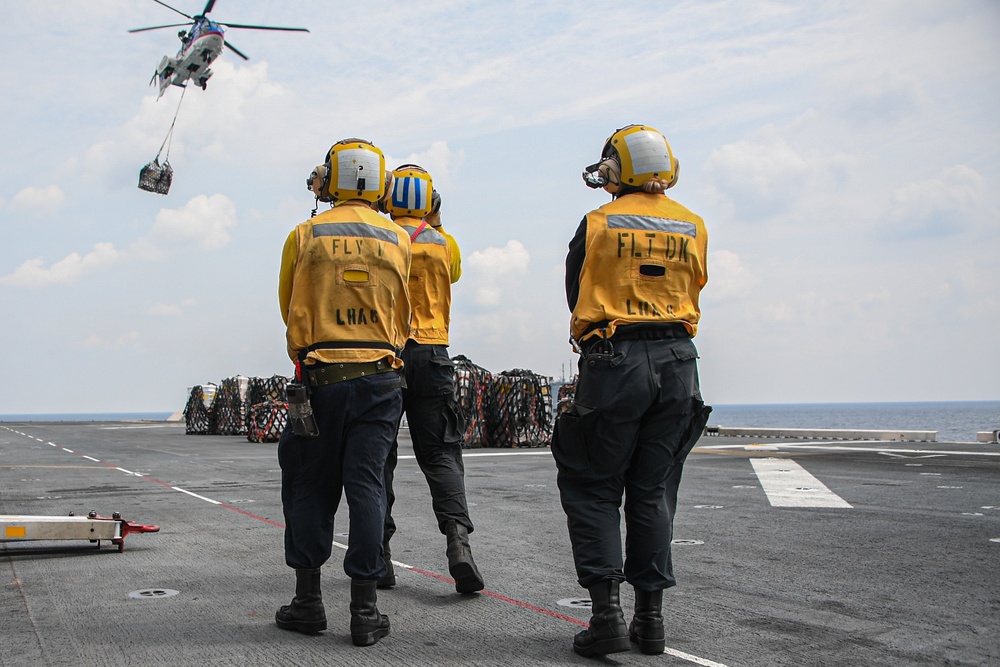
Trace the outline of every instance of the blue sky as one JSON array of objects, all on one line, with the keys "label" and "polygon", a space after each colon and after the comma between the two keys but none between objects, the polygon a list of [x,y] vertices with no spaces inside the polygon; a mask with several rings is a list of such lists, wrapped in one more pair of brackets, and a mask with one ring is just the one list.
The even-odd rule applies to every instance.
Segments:
[{"label": "blue sky", "polygon": [[[996,2],[641,2],[611,7],[593,3],[432,1],[419,3],[217,2],[211,18],[238,23],[306,26],[310,34],[231,30],[226,35],[250,60],[224,53],[206,90],[187,90],[169,152],[175,183],[166,198],[137,189],[138,170],[158,153],[182,93],[173,87],[159,100],[148,82],[158,60],[179,47],[175,29],[128,35],[127,30],[181,18],[150,0],[108,0],[98,3],[57,0],[7,6],[0,32],[0,131],[4,148],[0,169],[1,413],[172,411],[184,406],[189,386],[237,375],[291,374],[275,292],[281,245],[290,228],[308,217],[314,202],[303,181],[335,140],[355,135],[380,145],[391,165],[413,161],[428,168],[443,199],[443,222],[463,248],[464,277],[455,285],[451,351],[493,371],[522,368],[557,377],[574,371],[562,277],[566,246],[583,215],[609,198],[584,186],[579,172],[597,158],[606,135],[627,123],[648,123],[665,133],[681,163],[681,179],[670,195],[704,217],[710,233],[709,273],[698,343],[704,398],[713,403],[998,400],[1000,304],[996,264],[1000,251],[1000,9]],[[204,3],[178,0],[171,5],[194,15]]]}]

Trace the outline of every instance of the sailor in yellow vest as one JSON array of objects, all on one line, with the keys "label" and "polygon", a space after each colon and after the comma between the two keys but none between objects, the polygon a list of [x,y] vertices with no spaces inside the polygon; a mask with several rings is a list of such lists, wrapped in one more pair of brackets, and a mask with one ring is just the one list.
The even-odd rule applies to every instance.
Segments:
[{"label": "sailor in yellow vest", "polygon": [[320,567],[331,557],[335,516],[343,493],[350,509],[348,547],[342,565],[351,580],[351,634],[354,645],[370,646],[389,633],[389,619],[377,609],[376,581],[386,573],[382,552],[382,532],[385,509],[383,468],[396,434],[402,410],[401,356],[411,318],[407,282],[410,264],[410,236],[374,210],[388,188],[384,157],[379,149],[366,140],[347,139],[333,145],[323,166],[317,167],[306,183],[319,199],[336,206],[298,225],[288,236],[282,253],[278,292],[281,314],[287,326],[287,350],[296,367],[296,379],[309,388],[309,403],[297,405],[289,384],[289,415],[311,408],[316,421],[297,420],[283,431],[277,448],[282,474],[282,501],[285,524],[285,561],[296,573],[296,597],[276,613],[276,624],[284,629],[316,634],[327,627],[320,585]]},{"label": "sailor in yellow vest", "polygon": [[[589,627],[574,637],[574,652],[593,657],[628,650],[632,639],[643,653],[663,653],[665,645],[662,616],[662,590],[675,585],[671,559],[672,526],[683,461],[704,429],[711,409],[701,400],[694,342],[700,316],[699,294],[707,282],[707,232],[701,218],[663,194],[677,181],[678,165],[664,136],[649,126],[631,125],[615,132],[605,143],[601,161],[583,172],[587,186],[607,189],[614,200],[586,215],[570,244],[566,264],[566,288],[571,317],[571,335],[580,355],[578,381],[572,408],[558,417],[552,444],[562,505],[566,514],[578,583],[589,590],[593,609]],[[624,579],[635,588],[635,612],[628,628],[620,605],[619,586]],[[623,493],[626,532],[624,565],[620,526]]]},{"label": "sailor in yellow vest", "polygon": [[[383,208],[411,238],[412,262],[408,285],[413,317],[403,354],[405,381],[403,403],[415,456],[428,484],[439,529],[446,537],[449,569],[459,593],[470,593],[484,589],[484,581],[473,559],[468,537],[474,528],[469,514],[465,491],[462,443],[464,430],[457,402],[454,365],[448,353],[452,284],[462,276],[460,250],[454,238],[443,229],[440,218],[440,197],[433,188],[431,176],[419,166],[406,164],[394,169],[391,195],[384,200]],[[397,458],[397,448],[394,444],[385,469],[385,484],[388,496],[383,549],[388,571],[379,583],[379,588],[392,588],[396,582],[391,562],[389,542],[396,529],[390,512],[394,501],[392,481]]]}]

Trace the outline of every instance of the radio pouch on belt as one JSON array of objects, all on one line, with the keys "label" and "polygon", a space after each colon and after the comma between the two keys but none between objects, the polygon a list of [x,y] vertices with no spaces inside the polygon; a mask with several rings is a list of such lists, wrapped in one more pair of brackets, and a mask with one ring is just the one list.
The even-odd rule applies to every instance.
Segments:
[{"label": "radio pouch on belt", "polygon": [[286,391],[289,415],[289,419],[293,432],[297,435],[309,437],[315,437],[319,435],[319,430],[313,413],[309,396],[309,385],[302,369],[301,364],[298,360],[295,364],[296,369],[295,380],[286,384]]}]

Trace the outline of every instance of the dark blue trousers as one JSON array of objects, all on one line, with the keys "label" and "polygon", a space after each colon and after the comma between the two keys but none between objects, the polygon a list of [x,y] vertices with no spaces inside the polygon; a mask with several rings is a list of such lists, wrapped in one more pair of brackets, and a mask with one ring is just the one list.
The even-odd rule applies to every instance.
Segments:
[{"label": "dark blue trousers", "polygon": [[286,564],[293,568],[320,568],[331,556],[334,533],[334,520],[342,495],[346,495],[350,513],[348,547],[343,564],[345,573],[353,579],[376,579],[386,574],[382,553],[382,534],[386,503],[383,482],[383,468],[398,427],[402,408],[401,381],[397,373],[383,373],[320,387],[313,390],[311,403],[321,435],[313,438],[295,435],[289,426],[284,430],[278,444],[278,458],[282,473],[281,496],[286,527],[284,539]]},{"label": "dark blue trousers", "polygon": [[[638,589],[653,592],[675,585],[671,555],[673,521],[684,460],[704,429],[711,408],[704,405],[700,393],[695,346],[689,338],[658,340],[626,340],[615,343],[612,354],[588,354],[580,358],[578,382],[573,407],[558,417],[552,444],[562,505],[566,515],[579,584],[586,588],[604,579],[626,580]],[[621,539],[621,511],[623,495],[626,532],[624,566]]]},{"label": "dark blue trousers", "polygon": [[[457,403],[454,365],[445,346],[419,344],[410,339],[402,353],[406,386],[403,392],[403,404],[416,460],[428,484],[433,508],[440,530],[444,535],[446,522],[453,520],[465,526],[470,534],[475,529],[469,515],[466,496],[462,450],[464,427]],[[389,503],[385,519],[384,540],[388,543],[396,528],[391,512],[394,499],[392,483],[397,460],[398,443],[394,443],[385,468],[385,484]]]}]

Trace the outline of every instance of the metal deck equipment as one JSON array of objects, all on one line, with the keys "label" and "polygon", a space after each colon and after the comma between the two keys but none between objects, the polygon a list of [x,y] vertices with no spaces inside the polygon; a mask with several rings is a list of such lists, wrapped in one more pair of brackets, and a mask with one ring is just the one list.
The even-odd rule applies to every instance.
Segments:
[{"label": "metal deck equipment", "polygon": [[52,540],[89,540],[100,548],[102,539],[118,546],[118,551],[123,553],[125,546],[125,537],[131,533],[159,532],[159,526],[133,523],[123,519],[117,511],[110,517],[99,516],[95,511],[90,511],[86,517],[60,516],[0,515],[0,542]]}]

